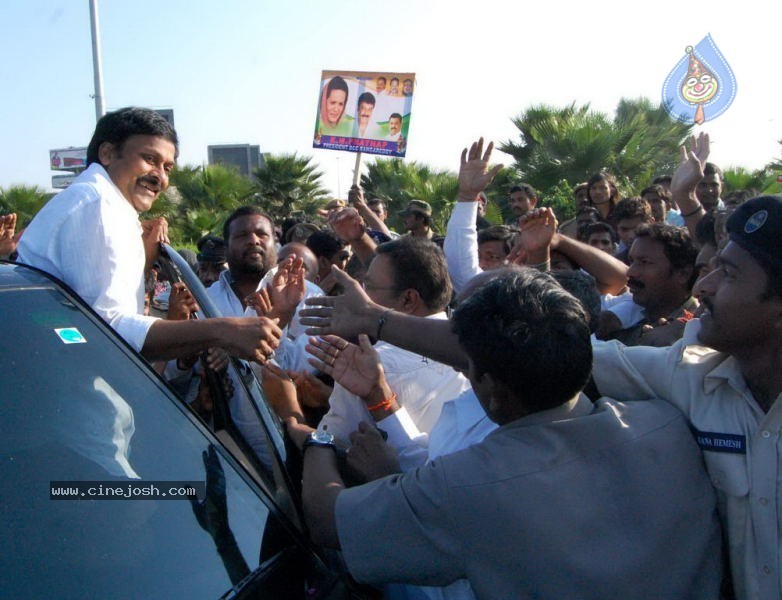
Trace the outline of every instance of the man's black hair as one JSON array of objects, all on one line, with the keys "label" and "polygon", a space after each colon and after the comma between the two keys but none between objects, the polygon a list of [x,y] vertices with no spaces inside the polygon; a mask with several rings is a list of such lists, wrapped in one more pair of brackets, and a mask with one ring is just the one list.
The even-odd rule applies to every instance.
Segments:
[{"label": "man's black hair", "polygon": [[509,191],[509,195],[515,192],[522,192],[530,199],[538,199],[538,195],[535,189],[530,185],[526,183],[519,183],[512,186]]},{"label": "man's black hair", "polygon": [[504,243],[504,249],[506,254],[510,253],[516,234],[520,232],[503,225],[493,225],[478,231],[477,240],[479,245],[492,241],[499,241]]},{"label": "man's black hair", "polygon": [[120,152],[127,139],[135,135],[146,135],[162,137],[172,143],[175,148],[175,157],[178,157],[178,139],[175,129],[158,113],[150,109],[135,107],[127,107],[108,113],[99,120],[87,149],[87,165],[94,163],[100,163],[99,156],[99,150],[101,145],[106,142],[110,143]]},{"label": "man's black hair", "polygon": [[640,218],[645,222],[651,222],[653,219],[650,205],[647,201],[640,197],[628,197],[619,201],[614,208],[613,217],[616,223],[624,219],[629,219]]},{"label": "man's black hair", "polygon": [[393,264],[395,289],[400,292],[407,289],[415,289],[428,309],[434,312],[439,312],[445,309],[451,299],[452,287],[444,255],[440,247],[431,241],[411,236],[404,236],[394,240],[380,244],[376,249],[376,255],[387,255]]},{"label": "man's black hair", "polygon": [[492,280],[478,290],[454,311],[452,325],[460,343],[471,360],[475,376],[481,378],[487,373],[512,391],[528,412],[538,412],[559,406],[572,398],[584,387],[591,373],[592,351],[587,315],[583,305],[548,274],[528,269]]},{"label": "man's black hair", "polygon": [[723,178],[723,174],[721,169],[715,164],[710,162],[706,162],[703,167],[704,177],[714,175],[718,175],[721,181]]},{"label": "man's black hair", "polygon": [[695,229],[695,236],[698,243],[701,247],[708,244],[716,247],[717,245],[715,230],[715,218],[714,213],[708,212],[697,222]]},{"label": "man's black hair", "polygon": [[364,92],[359,96],[358,101],[358,105],[361,105],[363,103],[372,105],[374,107],[376,103],[375,97],[372,93],[368,92]]},{"label": "man's black hair", "polygon": [[580,301],[586,310],[589,320],[589,324],[590,332],[594,333],[599,323],[600,314],[602,309],[600,295],[595,278],[584,271],[578,269],[576,270],[559,270],[551,271],[550,273],[564,289]]},{"label": "man's black hair", "polygon": [[307,239],[305,245],[314,253],[317,258],[323,257],[330,261],[335,254],[347,247],[348,243],[340,238],[330,229],[324,228],[310,235]]},{"label": "man's black hair", "polygon": [[273,232],[274,231],[275,225],[274,221],[271,216],[258,207],[256,206],[249,205],[240,207],[233,211],[225,221],[223,229],[223,240],[227,243],[229,242],[230,234],[230,226],[232,222],[241,217],[252,215],[259,215],[268,220],[268,221]]},{"label": "man's black hair", "polygon": [[691,289],[698,277],[695,265],[698,252],[687,229],[667,224],[653,223],[640,225],[636,231],[636,239],[649,238],[660,242],[663,246],[664,254],[670,263],[673,270],[690,269],[691,275],[687,285]]},{"label": "man's black hair", "polygon": [[589,224],[585,230],[584,236],[587,241],[591,235],[595,233],[610,233],[612,243],[617,244],[617,234],[613,227],[609,223],[602,221]]}]

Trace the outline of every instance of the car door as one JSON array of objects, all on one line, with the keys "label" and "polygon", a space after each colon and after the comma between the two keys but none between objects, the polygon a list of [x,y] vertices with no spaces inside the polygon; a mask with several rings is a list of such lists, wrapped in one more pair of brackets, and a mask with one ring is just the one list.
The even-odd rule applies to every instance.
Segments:
[{"label": "car door", "polygon": [[0,538],[4,550],[0,570],[3,592],[7,597],[110,598],[244,598],[352,597],[345,579],[327,567],[303,535],[276,440],[266,440],[275,453],[269,474],[251,473],[202,422],[189,410],[150,366],[69,290],[29,267],[0,265],[0,314],[4,315],[0,349],[1,380],[0,393]]}]

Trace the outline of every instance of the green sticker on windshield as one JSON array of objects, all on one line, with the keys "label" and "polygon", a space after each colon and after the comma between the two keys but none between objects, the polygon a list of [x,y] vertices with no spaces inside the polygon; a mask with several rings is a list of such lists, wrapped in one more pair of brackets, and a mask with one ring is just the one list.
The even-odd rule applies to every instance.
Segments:
[{"label": "green sticker on windshield", "polygon": [[57,329],[53,329],[64,344],[73,344],[86,343],[87,341],[85,337],[81,334],[77,328],[61,328]]}]

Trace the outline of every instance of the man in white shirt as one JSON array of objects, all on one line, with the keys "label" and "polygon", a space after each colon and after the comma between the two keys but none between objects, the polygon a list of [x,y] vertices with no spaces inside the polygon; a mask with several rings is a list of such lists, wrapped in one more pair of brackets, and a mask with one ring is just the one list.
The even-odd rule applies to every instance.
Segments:
[{"label": "man in white shirt", "polygon": [[263,362],[276,348],[281,332],[271,320],[263,318],[232,319],[228,318],[197,321],[168,321],[143,316],[144,298],[144,271],[156,255],[158,242],[167,240],[167,226],[163,219],[151,224],[139,222],[138,214],[149,210],[161,192],[167,188],[178,150],[178,140],[175,130],[157,112],[129,106],[100,118],[88,147],[87,168],[68,188],[56,196],[36,215],[19,244],[19,262],[37,267],[59,278],[72,288],[89,304],[128,342],[150,360],[175,358],[196,353],[211,347],[220,347],[234,355]]},{"label": "man in white shirt", "polygon": [[[228,269],[222,272],[216,282],[207,289],[207,293],[223,316],[242,317],[256,314],[254,308],[247,303],[248,298],[271,282],[277,270],[277,254],[275,246],[274,225],[271,217],[256,206],[244,206],[233,211],[226,220],[223,227],[223,234],[226,244]],[[303,327],[298,324],[298,319],[294,312],[285,319],[283,335],[276,353],[276,360],[282,368],[290,370],[311,370],[304,350],[307,340]],[[300,259],[311,263],[316,259],[305,246],[298,244],[299,250],[292,252]],[[305,280],[304,298],[324,294],[316,284]],[[292,255],[286,251],[286,256]]]},{"label": "man in white shirt", "polygon": [[[451,297],[451,288],[442,252],[433,243],[408,236],[380,245],[364,279],[364,287],[372,300],[389,309],[432,319],[446,319],[444,310]],[[439,417],[443,402],[456,397],[469,387],[466,378],[446,365],[382,342],[375,346],[388,379],[392,382],[398,404],[405,407],[407,413],[420,431],[429,432]],[[344,440],[358,428],[359,423],[386,414],[382,408],[374,409],[358,396],[337,383],[329,401],[331,407],[319,425],[319,429],[327,431]]]}]

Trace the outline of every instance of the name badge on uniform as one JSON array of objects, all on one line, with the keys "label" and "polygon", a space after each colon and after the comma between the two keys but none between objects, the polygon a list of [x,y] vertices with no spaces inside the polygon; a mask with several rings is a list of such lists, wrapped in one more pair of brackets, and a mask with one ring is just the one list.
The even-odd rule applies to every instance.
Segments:
[{"label": "name badge on uniform", "polygon": [[693,427],[692,430],[696,438],[698,444],[704,451],[720,452],[738,454],[746,454],[746,437],[742,435],[711,432],[702,432]]}]

